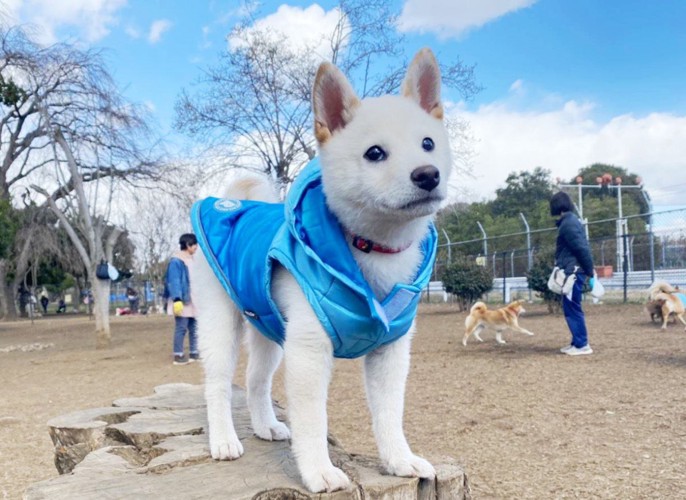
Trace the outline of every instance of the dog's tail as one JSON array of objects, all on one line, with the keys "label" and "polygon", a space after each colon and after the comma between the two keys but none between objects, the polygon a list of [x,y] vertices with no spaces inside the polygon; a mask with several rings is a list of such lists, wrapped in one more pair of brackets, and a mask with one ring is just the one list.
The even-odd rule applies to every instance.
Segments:
[{"label": "dog's tail", "polygon": [[656,300],[659,294],[664,293],[674,293],[679,291],[667,282],[663,280],[655,280],[648,289],[648,296],[650,300]]},{"label": "dog's tail", "polygon": [[477,301],[471,308],[470,310],[470,314],[471,314],[477,311],[481,312],[485,312],[487,311],[487,307],[485,303],[481,301]]},{"label": "dog's tail", "polygon": [[470,311],[465,320],[465,327],[469,328],[475,321],[474,317],[476,313],[484,313],[487,311],[487,307],[485,303],[480,301],[478,301],[471,307]]},{"label": "dog's tail", "polygon": [[262,201],[266,202],[277,203],[280,199],[277,187],[270,179],[265,176],[250,175],[252,176],[242,177],[231,182],[224,193],[224,198],[235,199]]},{"label": "dog's tail", "polygon": [[478,301],[471,307],[470,312],[465,319],[465,332],[462,344],[466,347],[468,338],[475,330],[479,324],[480,320],[477,316],[481,315],[478,313],[483,313],[487,311],[486,304],[480,301]]}]

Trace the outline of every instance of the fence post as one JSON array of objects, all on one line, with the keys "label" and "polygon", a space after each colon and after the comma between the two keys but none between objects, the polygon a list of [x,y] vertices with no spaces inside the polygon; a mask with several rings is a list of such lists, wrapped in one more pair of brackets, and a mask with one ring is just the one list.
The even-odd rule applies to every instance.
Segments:
[{"label": "fence post", "polygon": [[651,284],[655,281],[655,263],[654,240],[654,236],[652,224],[652,213],[651,216],[651,223],[649,224],[650,228],[649,236],[650,252],[649,251],[650,257]]},{"label": "fence post", "polygon": [[650,259],[651,283],[655,282],[655,264],[654,245],[653,222],[653,210],[652,201],[650,197],[647,192],[642,188],[640,191],[644,198],[648,206],[648,229],[649,227]]},{"label": "fence post", "polygon": [[448,259],[448,265],[452,264],[451,263],[451,242],[447,232],[446,233],[445,229],[441,228],[443,233],[445,236],[447,241]]},{"label": "fence post", "polygon": [[503,289],[503,303],[507,303],[506,294],[506,289],[507,291],[506,284],[506,258],[507,252],[502,251],[502,267]]},{"label": "fence post", "polygon": [[483,242],[484,256],[487,256],[488,254],[487,235],[482,225],[478,220],[477,222],[476,222],[482,234],[483,238]]},{"label": "fence post", "polygon": [[[524,224],[526,229],[527,249],[527,272],[529,273],[533,265],[533,257],[531,245],[530,231],[530,227],[527,220],[522,212],[520,212],[520,216]],[[532,291],[529,286],[529,302],[532,302]]]},{"label": "fence post", "polygon": [[623,274],[623,302],[626,303],[627,301],[628,285],[628,268],[627,241],[627,226],[623,224],[622,228],[623,250],[623,260],[622,264]]}]

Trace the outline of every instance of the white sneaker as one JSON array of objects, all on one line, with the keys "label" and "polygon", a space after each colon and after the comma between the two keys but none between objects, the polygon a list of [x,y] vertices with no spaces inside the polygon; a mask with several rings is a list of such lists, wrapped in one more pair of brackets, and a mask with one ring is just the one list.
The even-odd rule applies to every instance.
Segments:
[{"label": "white sneaker", "polygon": [[565,353],[574,347],[571,343],[570,345],[565,346],[560,349],[560,351],[561,353]]},{"label": "white sneaker", "polygon": [[583,347],[579,348],[573,346],[565,352],[565,354],[570,355],[576,356],[579,355],[588,355],[593,353],[593,351],[589,344],[588,344]]}]

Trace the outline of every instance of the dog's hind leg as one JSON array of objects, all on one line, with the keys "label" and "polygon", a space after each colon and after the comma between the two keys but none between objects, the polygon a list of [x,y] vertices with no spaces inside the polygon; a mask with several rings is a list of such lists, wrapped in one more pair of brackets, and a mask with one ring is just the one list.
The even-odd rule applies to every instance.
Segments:
[{"label": "dog's hind leg", "polygon": [[283,356],[283,349],[276,343],[267,338],[250,325],[247,325],[247,342],[249,353],[247,372],[247,399],[253,430],[258,437],[265,440],[284,440],[290,438],[290,433],[286,425],[276,419],[271,398],[272,380],[274,374],[280,363]]},{"label": "dog's hind leg", "polygon": [[502,333],[504,329],[496,329],[496,340],[498,344],[506,344],[506,342],[502,337]]},{"label": "dog's hind leg", "polygon": [[486,327],[482,324],[479,324],[473,333],[474,337],[480,342],[483,342],[483,340],[480,336],[480,334],[485,328]]},{"label": "dog's hind leg", "polygon": [[243,447],[235,431],[231,412],[232,380],[236,365],[244,326],[244,319],[231,300],[215,276],[200,249],[194,256],[194,263],[191,267],[191,280],[192,300],[196,310],[196,317],[198,324],[198,341],[205,374],[205,397],[207,406],[208,430],[211,457],[221,460],[231,460],[239,458],[243,453]]},{"label": "dog's hind leg", "polygon": [[427,460],[413,454],[405,437],[402,424],[403,419],[405,386],[410,364],[410,343],[414,328],[414,324],[409,332],[398,340],[383,346],[365,356],[365,383],[368,401],[372,417],[373,428],[381,461],[389,473],[397,476],[431,478],[435,477],[435,470]]},{"label": "dog's hind leg", "polygon": [[462,342],[463,346],[467,346],[467,341],[469,337],[472,333],[475,327],[475,322],[471,316],[467,316],[465,320],[465,333],[463,337],[463,341]]},{"label": "dog's hind leg", "polygon": [[662,330],[666,330],[667,325],[670,313],[671,313],[667,304],[666,303],[661,307],[663,320],[661,328]]},{"label": "dog's hind leg", "polygon": [[684,314],[686,313],[679,313],[681,314],[676,314],[676,316],[682,323],[682,324],[686,325],[686,320],[684,318]]},{"label": "dog's hind leg", "polygon": [[275,274],[272,286],[273,296],[287,321],[284,347],[286,388],[288,403],[288,413],[291,429],[293,453],[304,484],[311,492],[334,491],[347,488],[351,482],[344,472],[333,465],[328,453],[326,404],[329,384],[333,367],[333,344],[294,278],[283,271]]}]

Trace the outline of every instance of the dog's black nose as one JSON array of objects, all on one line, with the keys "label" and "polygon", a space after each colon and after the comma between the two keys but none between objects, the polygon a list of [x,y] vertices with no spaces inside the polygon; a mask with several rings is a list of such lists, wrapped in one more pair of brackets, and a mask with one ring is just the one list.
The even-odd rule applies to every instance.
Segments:
[{"label": "dog's black nose", "polygon": [[431,191],[439,185],[440,181],[440,172],[434,165],[426,165],[415,169],[411,174],[411,179],[414,184],[420,188],[427,191]]}]

